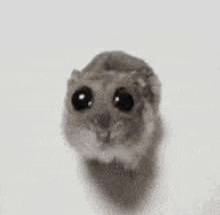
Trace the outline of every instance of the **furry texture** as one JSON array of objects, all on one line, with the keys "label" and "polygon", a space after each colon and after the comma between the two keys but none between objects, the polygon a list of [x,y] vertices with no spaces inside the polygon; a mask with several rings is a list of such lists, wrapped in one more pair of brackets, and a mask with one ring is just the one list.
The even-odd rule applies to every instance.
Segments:
[{"label": "furry texture", "polygon": [[[98,55],[80,72],[75,70],[68,81],[66,98],[65,99],[65,109],[63,117],[63,128],[64,134],[69,144],[76,149],[86,162],[90,176],[101,186],[104,193],[108,195],[113,202],[126,207],[133,207],[147,187],[147,183],[153,178],[153,172],[156,148],[162,136],[162,132],[161,121],[159,112],[160,94],[161,85],[158,78],[151,68],[143,61],[125,53],[116,51],[117,52],[105,52]],[[93,97],[92,107],[84,111],[79,111],[75,110],[71,101],[72,95],[82,86],[89,87],[92,91]],[[134,106],[131,111],[125,112],[121,111],[114,106],[112,100],[115,91],[122,87],[126,88],[134,100]],[[145,187],[140,188],[140,184]]]}]

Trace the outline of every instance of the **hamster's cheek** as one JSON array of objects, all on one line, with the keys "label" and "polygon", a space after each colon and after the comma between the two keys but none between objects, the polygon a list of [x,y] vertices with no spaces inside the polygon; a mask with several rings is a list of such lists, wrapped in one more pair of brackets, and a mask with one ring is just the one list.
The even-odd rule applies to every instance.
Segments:
[{"label": "hamster's cheek", "polygon": [[76,129],[76,128],[70,133],[69,131],[67,138],[67,140],[70,145],[70,146],[74,147],[75,150],[78,151],[79,155],[87,159],[91,159],[95,158],[95,153],[96,155],[97,148],[99,145],[97,141],[96,140],[96,136],[94,132],[84,129]]},{"label": "hamster's cheek", "polygon": [[96,134],[92,131],[85,129],[76,129],[75,127],[74,131],[68,134],[68,138],[67,139],[70,145],[70,146],[74,147],[74,148],[82,158],[87,159],[94,159],[104,163],[109,163],[113,161],[114,157],[114,153],[111,153],[111,150],[105,149],[103,149],[103,147],[102,143],[98,142],[96,136]]},{"label": "hamster's cheek", "polygon": [[[120,141],[118,135],[116,135],[118,140],[117,144],[115,143],[111,145],[104,145],[97,141],[96,133],[92,131],[85,129],[76,128],[69,130],[67,136],[67,140],[71,146],[75,149],[82,158],[87,159],[93,159],[103,163],[110,163],[115,160],[123,164],[125,168],[130,169],[136,168],[139,162],[146,152],[150,144],[149,139],[144,134],[142,140],[138,142]],[[120,137],[123,135],[119,135]]]}]

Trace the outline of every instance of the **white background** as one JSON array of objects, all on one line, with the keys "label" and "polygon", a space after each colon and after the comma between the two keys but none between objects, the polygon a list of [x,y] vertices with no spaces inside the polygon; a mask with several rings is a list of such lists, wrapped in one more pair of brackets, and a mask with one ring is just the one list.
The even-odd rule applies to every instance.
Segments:
[{"label": "white background", "polygon": [[0,10],[0,215],[59,214],[109,214],[104,210],[100,210],[94,206],[95,202],[88,194],[89,187],[78,175],[78,160],[74,152],[66,146],[60,133],[60,126],[63,103],[66,87],[66,81],[74,68],[81,69],[98,53],[105,50],[122,50],[145,60],[152,66],[161,79],[163,86],[163,92],[161,110],[167,126],[167,133],[160,150],[160,175],[156,189],[151,201],[144,214],[184,215],[211,214],[220,214],[220,101],[219,97],[220,67],[220,57],[219,8],[218,1],[136,1],[132,3],[127,1],[95,1],[1,1]]}]

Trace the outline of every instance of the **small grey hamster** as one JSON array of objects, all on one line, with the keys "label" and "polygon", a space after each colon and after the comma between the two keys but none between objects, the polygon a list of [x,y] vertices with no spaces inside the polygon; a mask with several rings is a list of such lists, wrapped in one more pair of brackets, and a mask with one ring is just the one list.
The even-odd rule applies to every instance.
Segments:
[{"label": "small grey hamster", "polygon": [[[71,75],[68,81],[64,107],[63,120],[63,132],[66,139],[70,146],[76,150],[82,158],[86,172],[94,186],[97,187],[97,192],[105,196],[115,207],[123,210],[122,214],[126,214],[130,211],[135,214],[137,209],[140,210],[140,205],[146,205],[146,201],[149,197],[157,171],[156,161],[157,148],[163,136],[163,125],[159,110],[161,94],[161,85],[158,77],[147,63],[140,59],[121,51],[110,51],[101,53],[94,57],[90,63],[81,71],[74,70]],[[110,205],[107,210],[113,209]],[[113,211],[109,214],[115,214]]]},{"label": "small grey hamster", "polygon": [[63,132],[69,144],[76,149],[81,156],[86,160],[94,160],[104,164],[109,164],[113,162],[119,163],[123,165],[125,169],[134,169],[138,168],[141,160],[145,157],[155,140],[155,131],[159,129],[160,119],[159,107],[161,94],[161,85],[157,76],[149,65],[142,60],[127,54],[121,51],[110,51],[99,54],[81,71],[74,70],[72,73],[67,85],[67,91],[65,101],[65,108],[63,116]]}]

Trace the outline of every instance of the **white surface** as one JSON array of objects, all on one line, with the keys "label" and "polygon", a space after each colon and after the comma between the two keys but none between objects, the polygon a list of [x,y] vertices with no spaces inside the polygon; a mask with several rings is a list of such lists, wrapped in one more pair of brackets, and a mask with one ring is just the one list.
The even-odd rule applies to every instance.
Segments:
[{"label": "white surface", "polygon": [[80,69],[86,65],[94,55],[104,50],[120,49],[146,60],[154,69],[159,76],[163,84],[163,97],[161,109],[168,126],[168,132],[160,151],[160,160],[161,172],[158,185],[153,196],[151,206],[146,209],[145,214],[181,215],[220,214],[220,122],[220,101],[219,97],[220,67],[219,13],[217,1],[210,1],[206,3],[199,1],[154,1],[146,3],[135,1],[135,3],[109,1],[67,2],[37,1],[36,3],[24,1],[1,2],[0,13],[0,99],[0,215],[28,214],[101,214],[99,210],[93,206],[95,200],[88,197],[87,193],[89,188],[78,176],[78,165],[76,156],[63,142],[59,129],[67,79],[73,68]]}]

